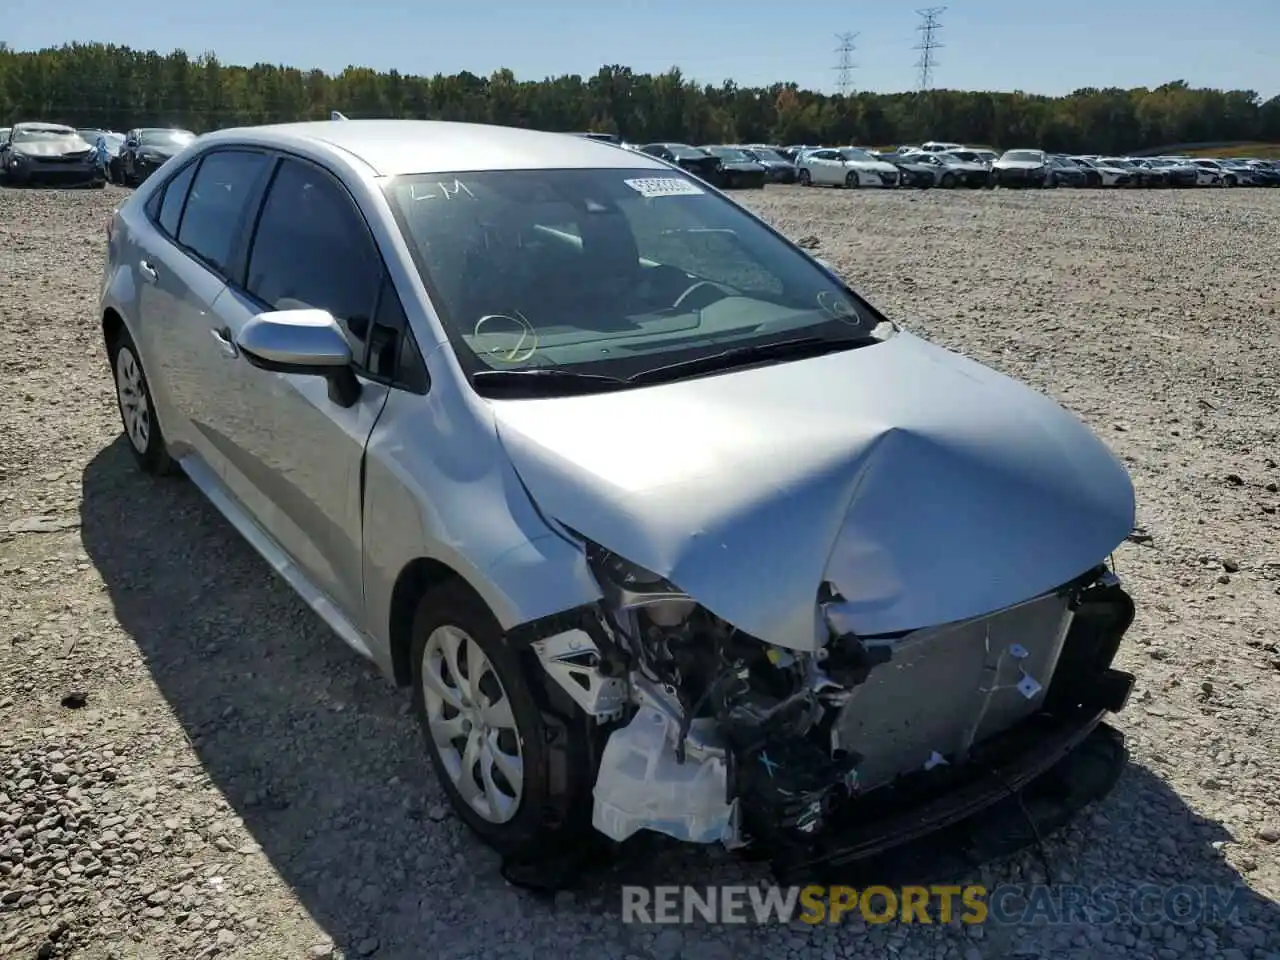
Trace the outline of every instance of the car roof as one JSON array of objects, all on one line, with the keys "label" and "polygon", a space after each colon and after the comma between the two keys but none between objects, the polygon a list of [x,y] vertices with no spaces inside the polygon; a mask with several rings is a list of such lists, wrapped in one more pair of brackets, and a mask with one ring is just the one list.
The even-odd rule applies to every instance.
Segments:
[{"label": "car roof", "polygon": [[31,122],[22,122],[14,124],[12,129],[31,130],[53,132],[70,132],[74,133],[75,129],[67,125],[45,122],[33,121]]},{"label": "car roof", "polygon": [[669,169],[666,165],[635,152],[620,150],[614,145],[579,136],[482,124],[446,121],[373,119],[305,122],[228,129],[204,135],[201,143],[245,142],[277,147],[306,146],[339,150],[364,162],[379,175],[392,176],[406,174],[493,170],[635,168]]}]

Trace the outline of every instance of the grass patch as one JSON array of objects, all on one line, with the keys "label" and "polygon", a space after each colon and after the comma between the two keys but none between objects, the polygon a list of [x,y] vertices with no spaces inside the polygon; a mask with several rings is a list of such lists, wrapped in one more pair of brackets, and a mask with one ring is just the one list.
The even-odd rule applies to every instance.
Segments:
[{"label": "grass patch", "polygon": [[1258,159],[1280,159],[1280,144],[1270,143],[1247,142],[1209,148],[1200,148],[1179,152],[1194,157],[1222,158],[1243,157]]}]

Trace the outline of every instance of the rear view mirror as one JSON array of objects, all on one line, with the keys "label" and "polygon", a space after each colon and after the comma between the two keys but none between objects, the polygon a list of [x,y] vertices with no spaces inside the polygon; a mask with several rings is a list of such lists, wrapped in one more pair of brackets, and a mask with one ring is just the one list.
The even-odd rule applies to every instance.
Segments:
[{"label": "rear view mirror", "polygon": [[247,362],[258,368],[272,372],[323,377],[329,382],[329,399],[343,407],[352,407],[360,393],[360,384],[354,373],[352,351],[340,325],[328,311],[313,309],[291,309],[258,314],[247,322],[236,337],[236,343]]}]

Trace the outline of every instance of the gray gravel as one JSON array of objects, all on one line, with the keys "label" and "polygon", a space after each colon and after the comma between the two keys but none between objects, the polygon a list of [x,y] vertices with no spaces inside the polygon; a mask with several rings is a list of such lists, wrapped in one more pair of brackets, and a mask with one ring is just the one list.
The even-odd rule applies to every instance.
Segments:
[{"label": "gray gravel", "polygon": [[[620,923],[619,882],[749,882],[760,872],[711,853],[666,849],[550,902],[504,885],[494,857],[447,815],[402,696],[344,649],[185,482],[151,482],[134,472],[122,440],[94,315],[107,216],[122,191],[0,193],[0,350],[8,383],[0,391],[0,957],[169,958],[475,957],[691,960],[880,957],[965,959],[1004,957],[1280,959],[1280,649],[1276,646],[1280,606],[1277,281],[1274,238],[1280,235],[1280,191],[871,194],[777,188],[746,200],[794,238],[816,238],[817,252],[906,325],[1048,391],[1088,420],[1129,464],[1138,488],[1143,534],[1116,555],[1141,611],[1119,660],[1141,678],[1131,709],[1120,718],[1135,760],[1112,796],[1047,844],[1057,880],[1083,884],[1247,884],[1245,907],[1231,922],[963,928],[959,925],[648,929]],[[990,885],[1038,878],[1041,862],[1032,853],[974,875]]]}]

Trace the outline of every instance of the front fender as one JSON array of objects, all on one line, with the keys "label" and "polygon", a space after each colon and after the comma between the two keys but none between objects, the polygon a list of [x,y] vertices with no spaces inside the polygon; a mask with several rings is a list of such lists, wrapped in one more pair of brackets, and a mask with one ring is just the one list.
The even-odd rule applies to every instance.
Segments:
[{"label": "front fender", "polygon": [[458,385],[441,377],[426,396],[393,390],[367,446],[364,482],[364,565],[367,630],[375,642],[375,658],[390,664],[392,597],[401,571],[418,559],[441,562],[464,579],[484,601],[504,629],[599,600],[601,593],[587,566],[583,550],[543,518],[513,468],[498,437],[488,405],[461,394]]}]

